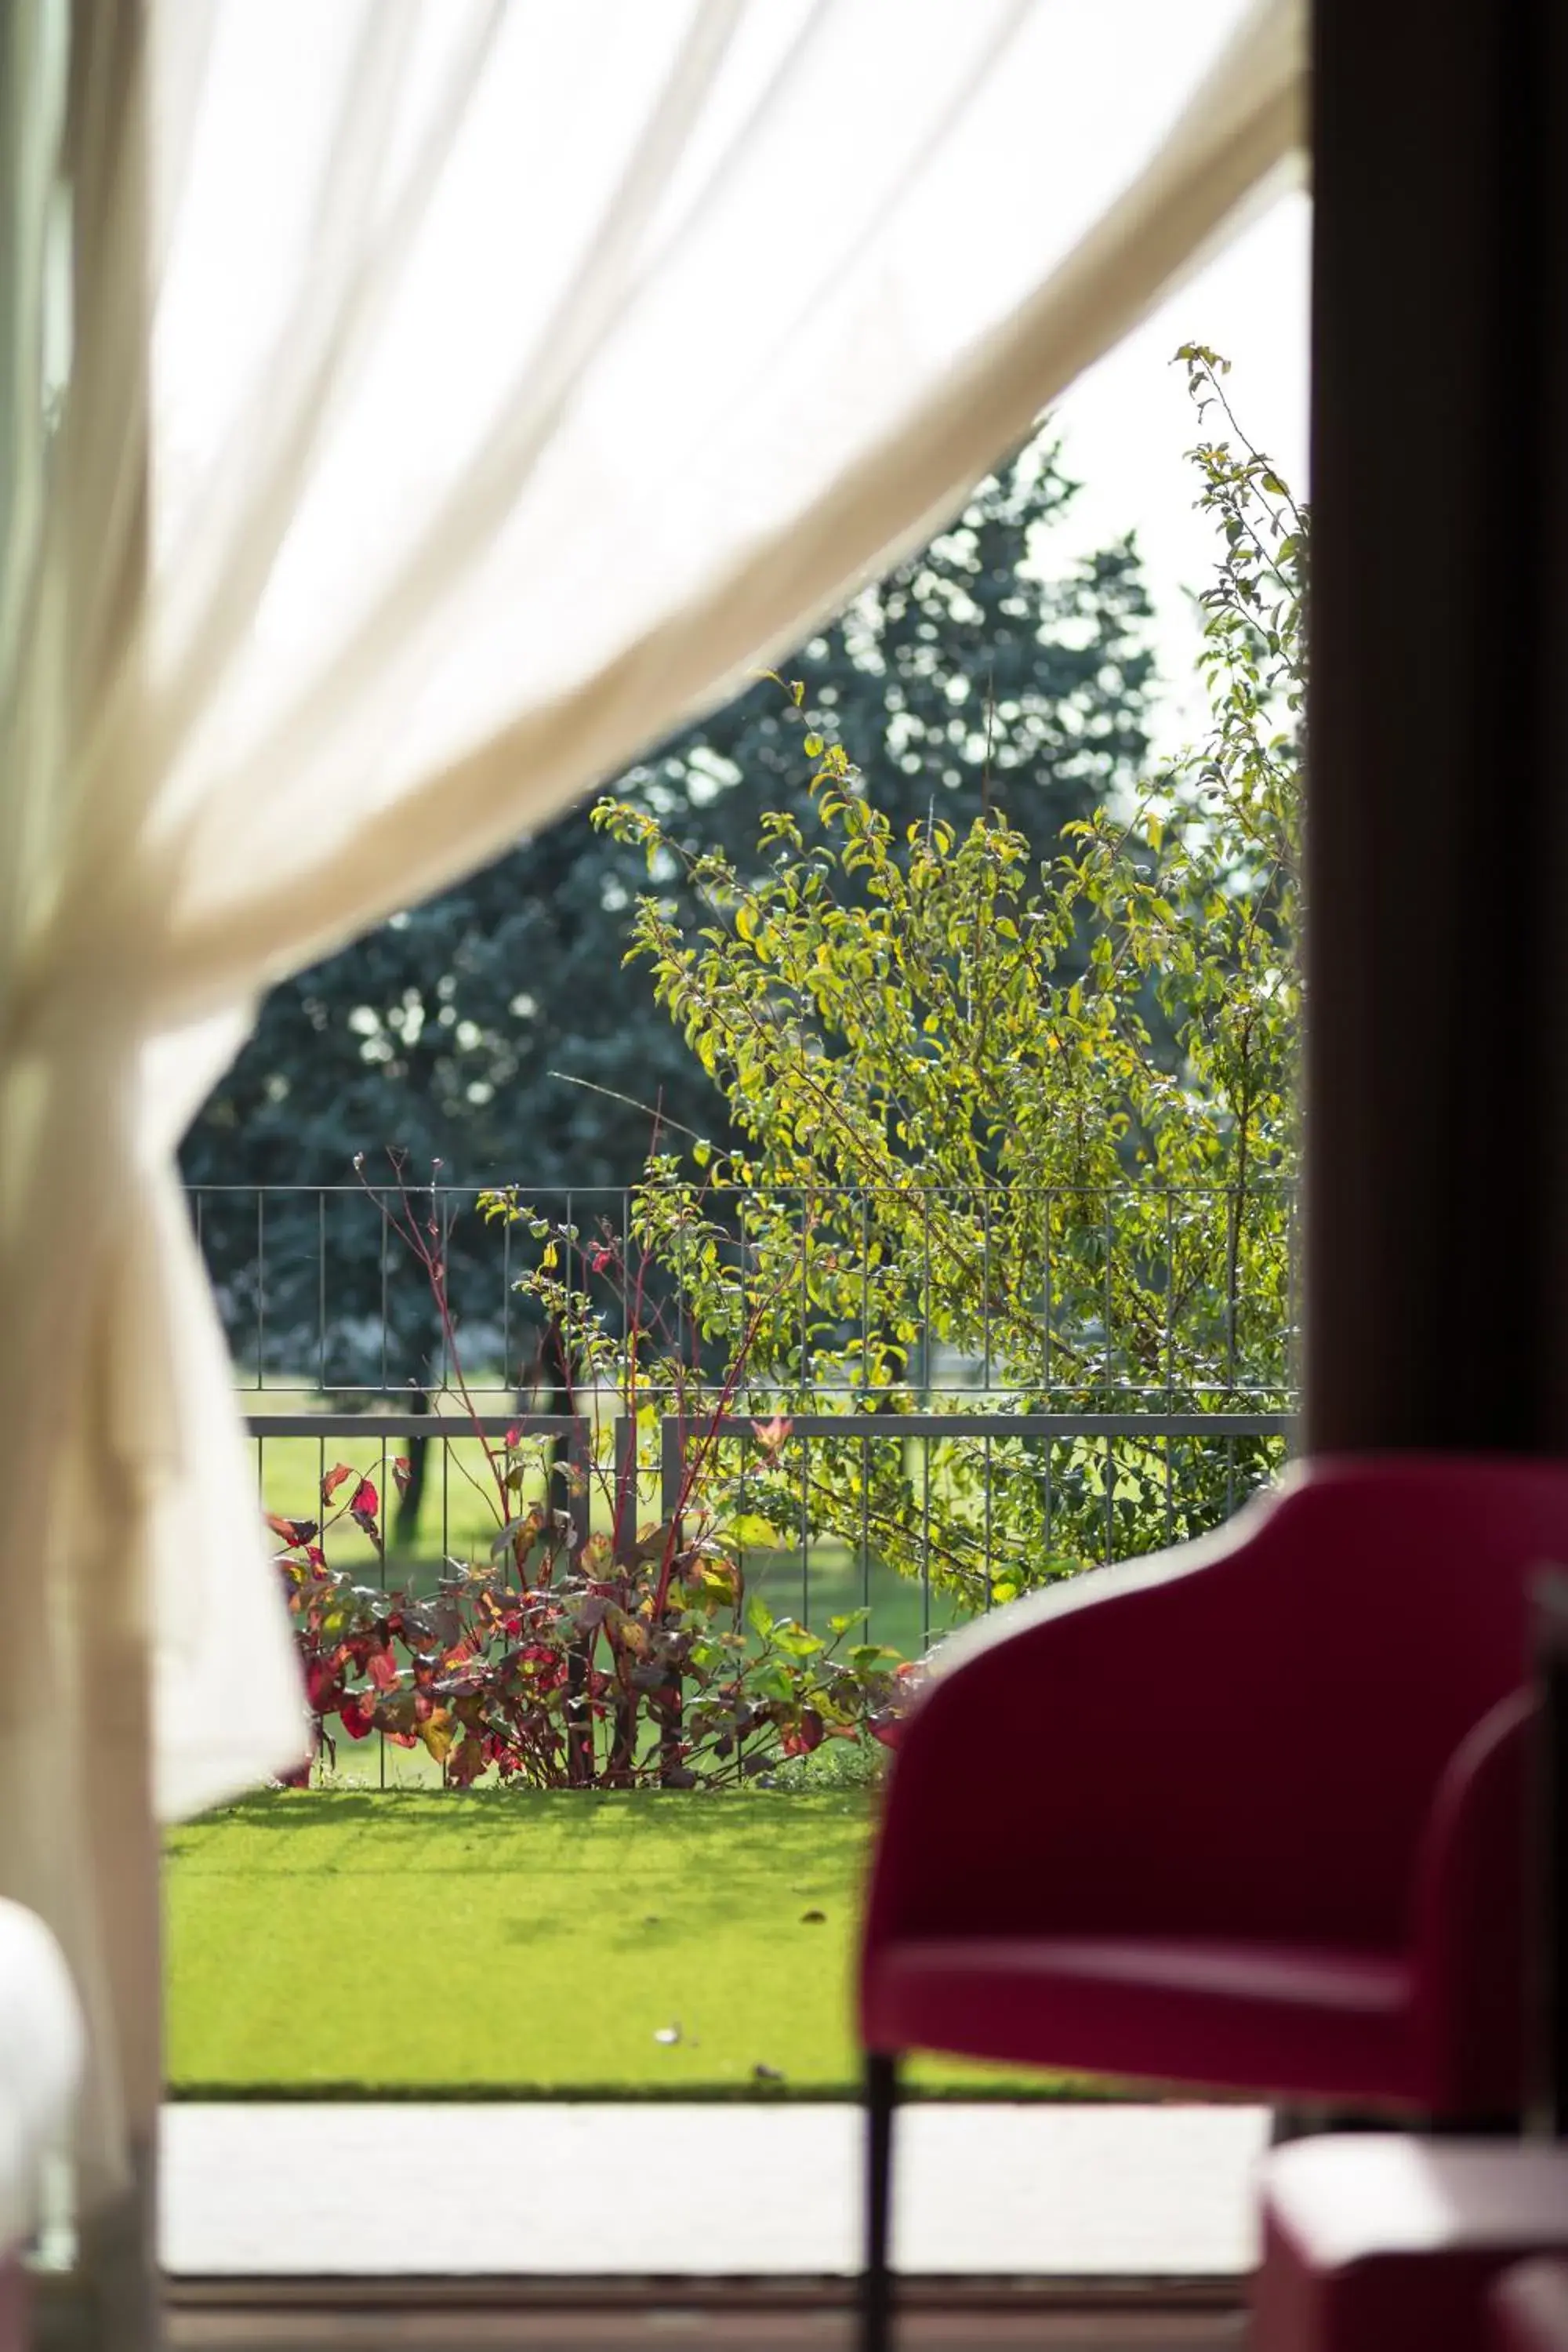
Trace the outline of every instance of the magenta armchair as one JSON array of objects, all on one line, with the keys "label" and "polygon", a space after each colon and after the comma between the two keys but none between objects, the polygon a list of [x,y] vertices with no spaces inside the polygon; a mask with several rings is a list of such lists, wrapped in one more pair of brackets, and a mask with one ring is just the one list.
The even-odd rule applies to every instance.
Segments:
[{"label": "magenta armchair", "polygon": [[898,2056],[922,2050],[1469,2121],[1516,2114],[1521,2096],[1528,1591],[1541,1568],[1568,1560],[1568,1466],[1406,1454],[1300,1465],[1213,1537],[1040,1593],[957,1638],[905,1728],[881,1819],[863,1937],[858,1998],[871,2130],[867,2343],[885,2341],[888,2186]]}]

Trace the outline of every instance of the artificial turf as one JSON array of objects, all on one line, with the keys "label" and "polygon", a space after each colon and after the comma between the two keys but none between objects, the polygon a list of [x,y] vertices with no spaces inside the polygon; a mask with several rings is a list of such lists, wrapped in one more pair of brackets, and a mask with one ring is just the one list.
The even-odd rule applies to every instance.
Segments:
[{"label": "artificial turf", "polygon": [[[858,2086],[849,1974],[869,1817],[866,1792],[689,1794],[479,1791],[285,1791],[262,1793],[170,1833],[166,1866],[168,2067],[175,2097],[615,2097],[849,2096]],[[931,2093],[1063,2092],[1063,2081],[924,2060],[912,2084]]]}]

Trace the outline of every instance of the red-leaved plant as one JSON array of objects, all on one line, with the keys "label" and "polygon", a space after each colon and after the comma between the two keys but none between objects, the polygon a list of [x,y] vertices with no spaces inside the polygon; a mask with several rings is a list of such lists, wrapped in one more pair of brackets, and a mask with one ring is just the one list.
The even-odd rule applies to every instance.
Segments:
[{"label": "red-leaved plant", "polygon": [[[318,1749],[335,1767],[338,1736],[425,1748],[458,1788],[492,1772],[501,1783],[537,1787],[711,1789],[742,1782],[833,1739],[891,1741],[917,1669],[863,1636],[866,1611],[831,1618],[826,1636],[773,1612],[743,1586],[744,1516],[732,1482],[718,1476],[720,1424],[732,1428],[744,1353],[686,1425],[679,1506],[666,1520],[638,1525],[637,1462],[549,1463],[550,1444],[518,1425],[499,1442],[488,1435],[464,1375],[437,1219],[420,1216],[399,1180],[387,1220],[425,1269],[439,1317],[457,1391],[483,1454],[495,1530],[487,1559],[447,1561],[434,1594],[362,1584],[329,1558],[331,1532],[348,1519],[384,1553],[380,1497],[372,1478],[340,1462],[322,1477],[319,1519],[268,1518],[294,1622]],[[648,1329],[630,1334],[631,1388],[615,1401],[636,1422],[638,1371],[658,1335],[658,1309],[648,1309]],[[579,1496],[597,1479],[608,1501],[611,1531],[588,1532],[589,1512],[556,1507],[555,1491]],[[751,1439],[765,1460],[775,1460],[791,1435],[787,1418],[752,1423]],[[594,1262],[604,1272],[619,1245],[607,1237]],[[682,1366],[666,1353],[662,1370],[679,1386]],[[574,1413],[569,1349],[560,1373]],[[410,1465],[396,1459],[392,1475],[405,1488]]]}]

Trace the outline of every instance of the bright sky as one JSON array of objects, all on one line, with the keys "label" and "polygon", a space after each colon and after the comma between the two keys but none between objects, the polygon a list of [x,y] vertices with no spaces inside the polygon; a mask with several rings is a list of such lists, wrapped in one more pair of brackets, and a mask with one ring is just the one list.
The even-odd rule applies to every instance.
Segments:
[{"label": "bright sky", "polygon": [[1058,406],[1067,470],[1085,485],[1074,510],[1050,540],[1053,565],[1065,552],[1088,551],[1132,527],[1137,531],[1157,610],[1157,646],[1166,686],[1158,730],[1164,747],[1196,726],[1203,706],[1191,669],[1196,635],[1185,593],[1206,584],[1215,542],[1210,529],[1192,507],[1195,478],[1183,456],[1197,437],[1183,366],[1169,365],[1172,353],[1184,341],[1205,343],[1233,361],[1227,386],[1239,423],[1296,491],[1308,490],[1310,201],[1300,193],[1280,199],[1234,244],[1166,299],[1153,317],[1073,386]]}]

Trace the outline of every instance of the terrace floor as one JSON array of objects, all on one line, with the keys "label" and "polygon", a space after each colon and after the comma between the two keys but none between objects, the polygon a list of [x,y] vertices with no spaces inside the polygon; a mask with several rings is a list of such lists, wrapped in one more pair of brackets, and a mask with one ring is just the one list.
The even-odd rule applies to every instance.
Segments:
[{"label": "terrace floor", "polygon": [[[172,2342],[177,2352],[293,2344],[733,2347],[745,2352],[850,2344],[847,2288],[857,2263],[860,2121],[850,2105],[399,2104],[176,2105],[164,2116],[163,2261],[173,2281]],[[931,2352],[964,2344],[1214,2347],[1237,2344],[1242,2283],[1254,2257],[1249,2180],[1268,2133],[1266,2111],[1244,2107],[1009,2104],[915,2105],[902,2116],[896,2227],[910,2295],[905,2342]]]}]

